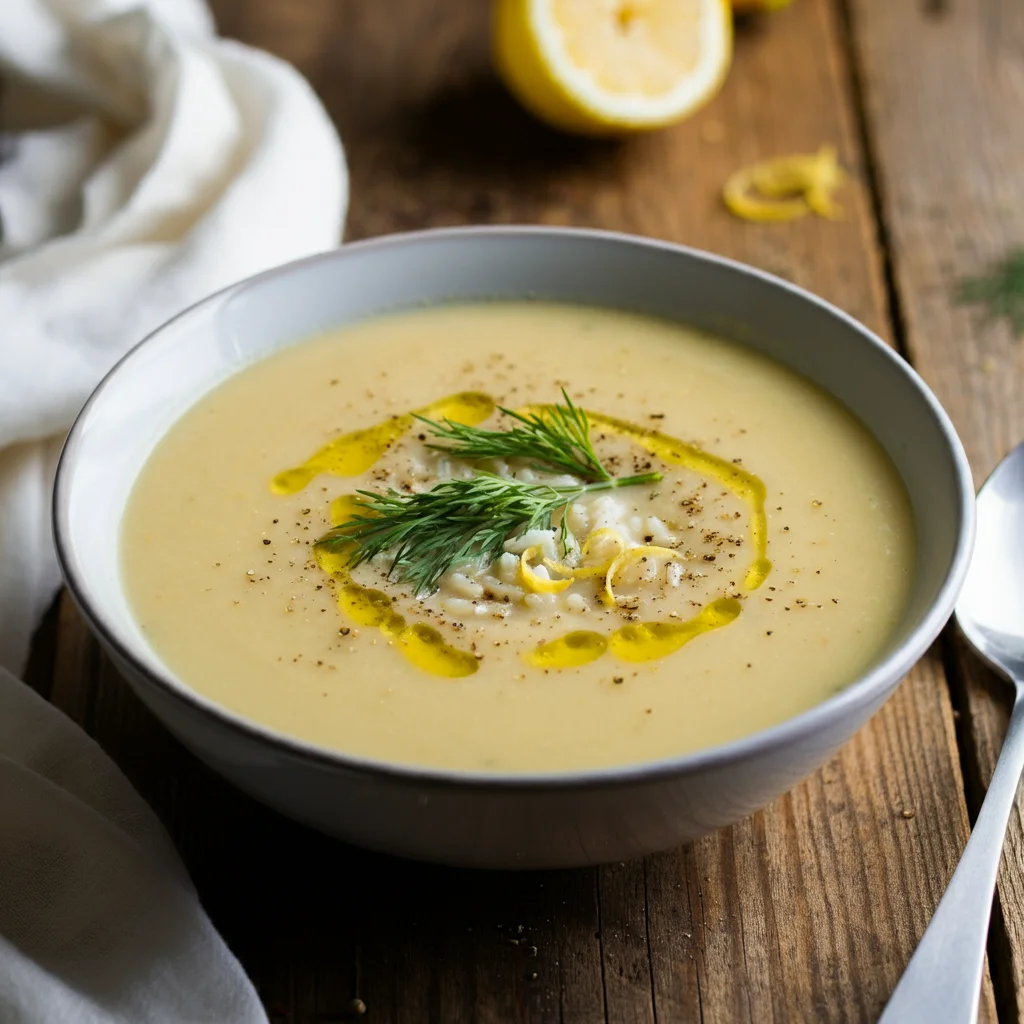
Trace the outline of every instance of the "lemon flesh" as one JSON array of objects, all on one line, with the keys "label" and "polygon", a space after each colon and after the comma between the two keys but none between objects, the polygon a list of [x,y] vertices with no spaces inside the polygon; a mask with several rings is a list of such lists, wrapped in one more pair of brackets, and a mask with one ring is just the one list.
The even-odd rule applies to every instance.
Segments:
[{"label": "lemon flesh", "polygon": [[495,0],[492,29],[495,67],[508,88],[527,109],[554,128],[582,134],[613,135],[653,129],[682,120],[708,101],[719,90],[730,65],[732,46],[730,9],[726,0]]}]

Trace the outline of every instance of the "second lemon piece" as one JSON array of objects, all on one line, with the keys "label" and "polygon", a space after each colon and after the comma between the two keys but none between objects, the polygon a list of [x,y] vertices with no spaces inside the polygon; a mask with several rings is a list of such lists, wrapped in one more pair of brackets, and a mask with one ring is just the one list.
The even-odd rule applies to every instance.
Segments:
[{"label": "second lemon piece", "polygon": [[494,0],[493,39],[495,66],[506,85],[525,107],[552,127],[579,134],[616,135],[653,129],[682,120],[710,99],[719,89],[727,74],[732,54],[732,28],[730,10],[725,0]]}]

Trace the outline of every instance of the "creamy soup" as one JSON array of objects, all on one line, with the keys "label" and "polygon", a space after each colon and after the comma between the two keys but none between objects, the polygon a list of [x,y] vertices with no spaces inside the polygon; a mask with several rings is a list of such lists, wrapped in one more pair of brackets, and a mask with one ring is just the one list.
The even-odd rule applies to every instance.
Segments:
[{"label": "creamy soup", "polygon": [[249,719],[322,746],[390,762],[480,771],[529,772],[613,765],[663,758],[740,737],[805,711],[851,682],[877,658],[901,617],[913,569],[914,533],[907,497],[892,465],[872,437],[839,403],[793,372],[738,345],[657,319],[590,308],[522,302],[441,307],[381,317],[299,344],[246,369],[204,398],[169,431],[144,467],[128,503],[122,530],[122,570],[138,622],[158,655],[188,686]]}]

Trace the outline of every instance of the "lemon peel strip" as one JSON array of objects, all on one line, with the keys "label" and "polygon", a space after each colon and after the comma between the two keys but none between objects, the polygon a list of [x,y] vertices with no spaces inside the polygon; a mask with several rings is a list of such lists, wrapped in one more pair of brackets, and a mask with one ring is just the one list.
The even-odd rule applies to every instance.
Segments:
[{"label": "lemon peel strip", "polygon": [[736,172],[727,180],[723,192],[724,201],[731,212],[738,217],[755,222],[784,221],[800,218],[810,213],[810,207],[803,197],[786,200],[758,199],[752,195],[755,177],[753,168],[745,168]]},{"label": "lemon peel strip", "polygon": [[602,601],[609,606],[615,605],[618,599],[614,592],[613,587],[614,578],[622,568],[631,562],[640,560],[647,557],[658,557],[680,561],[684,561],[683,556],[676,550],[660,546],[641,545],[622,552],[613,559],[607,570],[602,595]]},{"label": "lemon peel strip", "polygon": [[625,549],[625,541],[621,534],[613,528],[609,527],[602,527],[591,532],[585,539],[581,552],[582,557],[585,558],[589,555],[595,542],[603,540],[611,540],[618,546],[618,550],[617,554],[621,554]]},{"label": "lemon peel strip", "polygon": [[593,531],[587,536],[581,550],[581,558],[585,560],[591,552],[596,541],[607,540],[613,541],[617,547],[616,553],[602,562],[591,566],[584,565],[576,567],[570,567],[550,558],[544,558],[543,562],[548,569],[577,579],[605,575],[614,558],[625,550],[626,542],[619,532],[610,527],[604,527]]},{"label": "lemon peel strip", "polygon": [[520,558],[519,569],[519,579],[525,589],[533,593],[552,594],[562,592],[573,584],[575,580],[571,577],[562,580],[546,579],[536,574],[530,564],[531,560],[540,555],[540,546],[533,546],[524,550]]},{"label": "lemon peel strip", "polygon": [[744,219],[763,222],[795,219],[813,212],[828,219],[839,219],[843,209],[834,201],[832,193],[844,183],[846,175],[838,163],[836,147],[827,144],[813,154],[797,154],[763,161],[737,171],[726,181],[723,191],[724,202],[733,214]]}]

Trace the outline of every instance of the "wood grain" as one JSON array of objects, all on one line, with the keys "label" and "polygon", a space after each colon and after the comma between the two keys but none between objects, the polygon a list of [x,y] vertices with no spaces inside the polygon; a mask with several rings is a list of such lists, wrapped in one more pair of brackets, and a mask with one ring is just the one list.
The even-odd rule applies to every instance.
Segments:
[{"label": "wood grain", "polygon": [[[1024,438],[1024,348],[1005,323],[985,323],[976,311],[958,306],[952,301],[959,279],[983,273],[987,265],[1024,241],[1024,6],[1017,0],[962,0],[930,5],[874,0],[852,0],[852,18],[890,239],[897,297],[908,353],[948,410],[962,438],[979,484],[1006,452]],[[962,728],[973,815],[990,779],[1008,718],[1009,692],[958,643],[949,640],[948,652],[963,715]],[[995,973],[1002,1021],[1024,1020],[1024,841],[1019,800],[1009,831],[990,946],[997,954]]]},{"label": "wood grain", "polygon": [[[66,600],[60,609],[54,662],[36,655],[37,686],[98,737],[157,810],[177,842],[213,920],[252,975],[275,1023],[322,1024],[351,1018],[350,999],[363,999],[369,1021],[458,1024],[637,1022],[651,1024],[875,1020],[951,874],[968,832],[953,715],[939,657],[928,656],[878,716],[823,770],[767,809],[687,848],[595,870],[518,874],[453,871],[393,861],[345,847],[284,821],[213,778],[153,721],[100,656]],[[880,331],[890,333],[882,258],[868,190],[842,22],[831,0],[804,0],[770,20],[752,22],[738,37],[735,68],[720,98],[685,126],[624,144],[574,140],[552,134],[528,118],[499,88],[488,69],[486,7],[474,0],[395,0],[387,5],[330,0],[221,0],[214,4],[222,31],[285,56],[309,77],[342,130],[353,176],[348,238],[443,224],[519,221],[604,227],[682,241],[746,260],[808,286]],[[854,179],[844,194],[847,219],[766,226],[736,221],[720,205],[720,184],[735,167],[761,157],[811,149],[835,141]],[[986,981],[981,1020],[996,1020]]]}]

